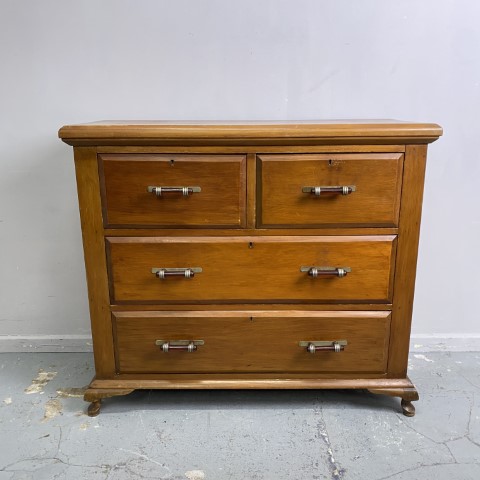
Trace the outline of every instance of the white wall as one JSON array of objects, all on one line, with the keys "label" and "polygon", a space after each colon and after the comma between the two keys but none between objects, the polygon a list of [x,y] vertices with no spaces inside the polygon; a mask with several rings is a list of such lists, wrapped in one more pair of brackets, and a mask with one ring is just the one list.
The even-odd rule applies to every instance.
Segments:
[{"label": "white wall", "polygon": [[89,334],[87,300],[71,148],[57,140],[57,129],[64,124],[106,119],[261,119],[390,118],[436,122],[445,128],[445,136],[430,146],[414,318],[414,333],[474,334],[480,332],[476,302],[480,295],[480,202],[478,149],[480,94],[480,2],[473,0],[268,0],[142,0],[0,0],[0,334],[35,335]]}]

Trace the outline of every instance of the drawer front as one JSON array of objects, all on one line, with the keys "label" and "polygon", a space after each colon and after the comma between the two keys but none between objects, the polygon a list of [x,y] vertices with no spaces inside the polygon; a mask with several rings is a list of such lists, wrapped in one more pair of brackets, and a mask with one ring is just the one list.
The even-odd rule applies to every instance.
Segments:
[{"label": "drawer front", "polygon": [[[178,373],[275,372],[375,372],[382,373],[386,371],[390,321],[390,312],[290,312],[288,318],[284,312],[249,312],[116,312],[114,316],[117,370],[121,373]],[[317,351],[314,355],[298,342],[334,342],[346,340],[347,344],[341,352]],[[171,348],[178,340],[203,341],[193,352]],[[165,352],[162,345],[167,342],[170,348]]]},{"label": "drawer front", "polygon": [[[392,227],[397,225],[398,221],[403,163],[403,154],[394,153],[390,154],[330,154],[268,155],[257,156],[258,178],[258,191],[257,218],[258,226],[271,227],[292,226],[296,227],[347,226],[367,226]],[[345,196],[340,188],[335,192],[322,191],[321,187],[333,187],[354,186],[355,190]],[[314,187],[320,187],[316,194]]]},{"label": "drawer front", "polygon": [[[390,303],[392,297],[391,288],[396,236],[313,236],[309,237],[215,237],[190,238],[184,237],[167,238],[111,237],[107,238],[112,303],[132,302],[153,303],[243,302],[248,303],[270,301],[289,303],[294,302],[338,302]],[[352,271],[341,277],[323,273],[323,267],[336,268],[349,267]],[[186,279],[183,271],[175,272],[171,269],[202,269]],[[162,279],[152,273],[152,268],[161,269],[168,274]],[[317,276],[312,276],[311,268],[317,267]],[[301,267],[307,267],[305,271],[301,271]]]},{"label": "drawer front", "polygon": [[[103,172],[103,195],[104,217],[107,226],[206,227],[241,227],[245,225],[246,179],[246,157],[239,155],[191,155],[103,154],[99,156],[101,173]],[[186,196],[181,188],[169,192],[165,187],[200,187],[200,192],[188,190]],[[163,187],[151,192],[147,191],[148,187]]]}]

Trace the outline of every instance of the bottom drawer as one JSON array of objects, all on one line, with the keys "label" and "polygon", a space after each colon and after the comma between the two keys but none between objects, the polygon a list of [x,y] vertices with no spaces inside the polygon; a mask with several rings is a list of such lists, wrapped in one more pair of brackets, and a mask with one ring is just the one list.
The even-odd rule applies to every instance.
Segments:
[{"label": "bottom drawer", "polygon": [[[263,312],[194,312],[117,312],[113,314],[116,348],[116,364],[118,373],[203,373],[306,372],[359,372],[382,373],[386,371],[390,322],[390,312]],[[334,342],[344,340],[348,344],[339,352],[324,350],[311,354],[298,342]],[[200,340],[204,342],[193,351],[175,348],[175,342]],[[168,342],[170,348],[165,352],[161,344]]]}]

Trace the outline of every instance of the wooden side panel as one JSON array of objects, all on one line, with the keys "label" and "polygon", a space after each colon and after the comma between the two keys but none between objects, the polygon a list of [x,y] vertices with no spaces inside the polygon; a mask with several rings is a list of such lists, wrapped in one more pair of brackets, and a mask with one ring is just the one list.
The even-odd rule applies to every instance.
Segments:
[{"label": "wooden side panel", "polygon": [[427,145],[415,145],[406,147],[403,178],[402,201],[400,209],[399,230],[394,285],[394,291],[392,315],[392,331],[390,341],[388,372],[390,376],[405,376],[407,369],[415,283],[419,236],[425,173]]},{"label": "wooden side panel", "polygon": [[[176,303],[209,302],[252,303],[271,302],[296,303],[341,302],[386,303],[391,302],[391,288],[390,284],[396,237],[391,236],[285,237],[184,237],[170,238],[108,237],[108,246],[114,302]],[[203,272],[195,274],[194,278],[172,277],[161,280],[151,273],[152,268],[168,269],[177,268],[201,268]],[[325,276],[313,277],[301,271],[302,267],[312,267],[352,268],[346,277]]]},{"label": "wooden side panel", "polygon": [[100,190],[96,149],[92,147],[76,147],[74,151],[75,166],[84,251],[93,342],[96,375],[99,379],[112,377],[115,372],[113,338],[108,285],[108,280],[105,253],[105,244],[103,235],[102,212],[100,197]]},{"label": "wooden side panel", "polygon": [[[141,372],[145,373],[256,372],[384,372],[386,367],[390,312],[313,312],[288,316],[264,315],[260,317],[228,313],[211,317],[207,311],[202,316],[196,315],[179,317],[168,313],[152,312],[138,317],[133,312],[130,316],[114,314],[115,318],[119,368],[120,373]],[[312,354],[299,345],[299,341],[332,341],[346,340],[349,344],[339,353],[325,351]],[[157,339],[169,343],[178,340],[204,340],[204,345],[198,346],[196,352],[176,351],[163,352],[155,343]]]}]

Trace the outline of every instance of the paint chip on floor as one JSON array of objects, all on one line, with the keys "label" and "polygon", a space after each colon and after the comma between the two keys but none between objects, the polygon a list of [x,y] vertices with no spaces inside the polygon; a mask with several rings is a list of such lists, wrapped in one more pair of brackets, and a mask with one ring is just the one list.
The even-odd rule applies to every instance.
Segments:
[{"label": "paint chip on floor", "polygon": [[48,422],[50,420],[55,417],[62,412],[62,405],[60,401],[61,400],[56,399],[50,399],[45,405],[45,410],[44,417],[41,422],[42,423]]},{"label": "paint chip on floor", "polygon": [[206,478],[205,475],[205,473],[201,470],[193,470],[185,472],[185,477],[189,480],[202,480]]},{"label": "paint chip on floor", "polygon": [[425,360],[423,361],[434,363],[434,361],[422,354],[414,354],[414,357],[418,359]]},{"label": "paint chip on floor", "polygon": [[23,391],[27,394],[39,393],[43,393],[43,389],[47,383],[51,381],[57,374],[57,372],[48,372],[40,369],[36,378],[32,380],[32,384]]},{"label": "paint chip on floor", "polygon": [[57,394],[62,398],[83,398],[85,391],[87,387],[83,387],[79,388],[78,387],[74,387],[72,388],[62,388],[57,390]]},{"label": "paint chip on floor", "polygon": [[12,403],[12,398],[10,397],[8,397],[4,399],[4,403],[7,405],[13,404]]}]

